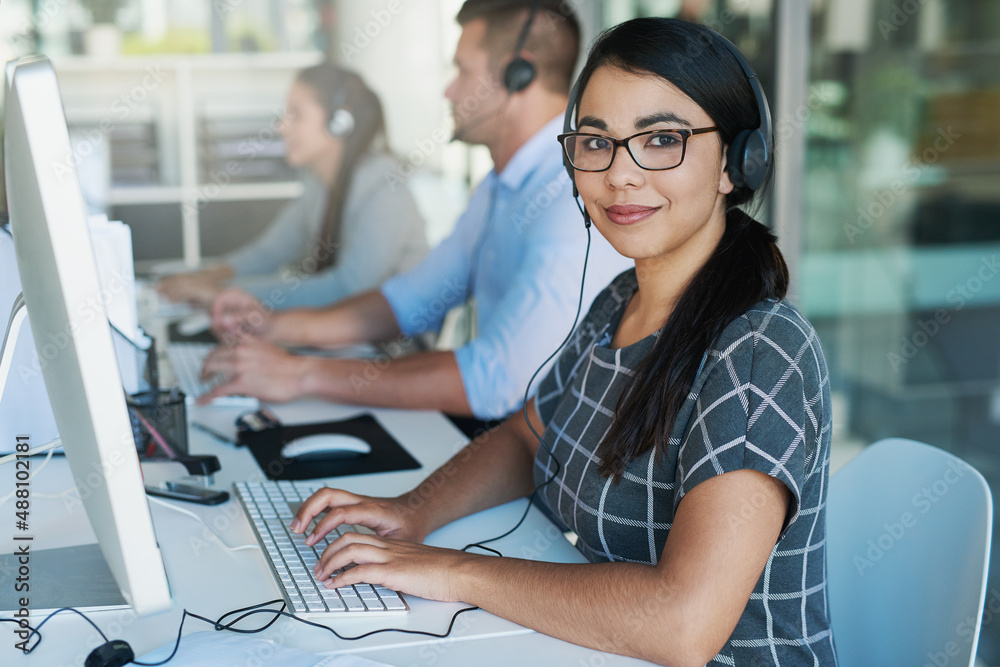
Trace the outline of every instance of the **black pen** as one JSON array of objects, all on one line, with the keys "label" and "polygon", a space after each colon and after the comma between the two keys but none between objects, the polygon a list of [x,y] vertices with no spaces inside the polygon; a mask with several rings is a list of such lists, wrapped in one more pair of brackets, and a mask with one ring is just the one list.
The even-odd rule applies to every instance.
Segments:
[{"label": "black pen", "polygon": [[231,438],[201,423],[192,421],[190,425],[204,432],[218,440],[224,443],[236,446],[239,444]]}]

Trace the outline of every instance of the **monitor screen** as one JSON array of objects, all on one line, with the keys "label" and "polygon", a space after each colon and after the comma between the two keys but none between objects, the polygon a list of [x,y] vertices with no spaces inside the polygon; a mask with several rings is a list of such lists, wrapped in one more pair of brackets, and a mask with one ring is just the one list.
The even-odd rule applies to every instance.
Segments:
[{"label": "monitor screen", "polygon": [[[53,166],[64,162],[71,149],[62,102],[54,70],[46,58],[19,60],[11,78],[4,111],[4,164],[9,213],[19,273],[36,349],[47,349],[43,377],[68,462],[78,485],[88,484],[82,500],[104,556],[126,601],[141,615],[170,607],[170,592],[145,493],[87,223],[87,211],[76,174]],[[99,483],[93,483],[95,469],[102,471]]]}]

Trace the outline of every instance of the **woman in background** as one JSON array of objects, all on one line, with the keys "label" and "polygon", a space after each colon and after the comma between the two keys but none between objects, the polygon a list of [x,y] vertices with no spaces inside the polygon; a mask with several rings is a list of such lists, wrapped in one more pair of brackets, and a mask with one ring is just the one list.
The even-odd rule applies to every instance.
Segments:
[{"label": "woman in background", "polygon": [[187,301],[207,309],[216,295],[229,286],[241,287],[275,309],[324,305],[379,285],[388,278],[417,264],[428,251],[423,222],[407,186],[388,182],[384,175],[395,170],[395,162],[387,151],[382,107],[377,97],[357,75],[327,62],[301,71],[289,92],[286,111],[279,130],[286,144],[286,162],[303,170],[303,194],[284,208],[275,220],[250,244],[224,257],[222,263],[202,270],[165,277],[158,285],[159,293],[173,301]]}]

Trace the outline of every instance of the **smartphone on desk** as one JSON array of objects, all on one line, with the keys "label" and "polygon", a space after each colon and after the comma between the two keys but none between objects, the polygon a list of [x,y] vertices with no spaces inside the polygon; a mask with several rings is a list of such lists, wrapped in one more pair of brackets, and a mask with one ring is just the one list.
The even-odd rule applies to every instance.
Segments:
[{"label": "smartphone on desk", "polygon": [[229,500],[229,493],[201,486],[167,481],[157,485],[145,485],[146,494],[171,499],[185,501],[208,505],[220,504]]}]

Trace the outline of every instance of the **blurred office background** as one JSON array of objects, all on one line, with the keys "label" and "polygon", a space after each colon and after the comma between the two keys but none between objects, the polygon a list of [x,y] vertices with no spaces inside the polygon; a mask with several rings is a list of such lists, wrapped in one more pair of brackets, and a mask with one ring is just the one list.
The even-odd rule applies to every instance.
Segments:
[{"label": "blurred office background", "polygon": [[[794,300],[818,328],[827,354],[835,399],[835,469],[865,445],[885,436],[910,437],[950,450],[976,466],[1000,493],[1000,112],[1000,1],[988,0],[566,0],[578,8],[588,42],[602,28],[637,15],[679,16],[706,23],[733,39],[756,68],[770,97],[778,136],[779,178],[763,214],[778,230],[794,273]],[[452,73],[451,56],[460,31],[453,18],[462,0],[4,0],[0,13],[0,59],[38,51],[51,55],[59,74],[75,145],[69,160],[83,165],[90,206],[132,225],[138,267],[168,260],[194,262],[229,250],[257,233],[301,187],[282,159],[282,144],[274,129],[294,72],[328,55],[359,71],[380,95],[386,109],[390,144],[405,166],[399,175],[418,197],[432,244],[447,234],[473,183],[491,167],[487,151],[450,142],[450,111],[442,95]],[[1000,623],[987,622],[979,650],[984,664],[1000,664]],[[992,574],[989,596],[1000,600],[1000,575]]]}]

